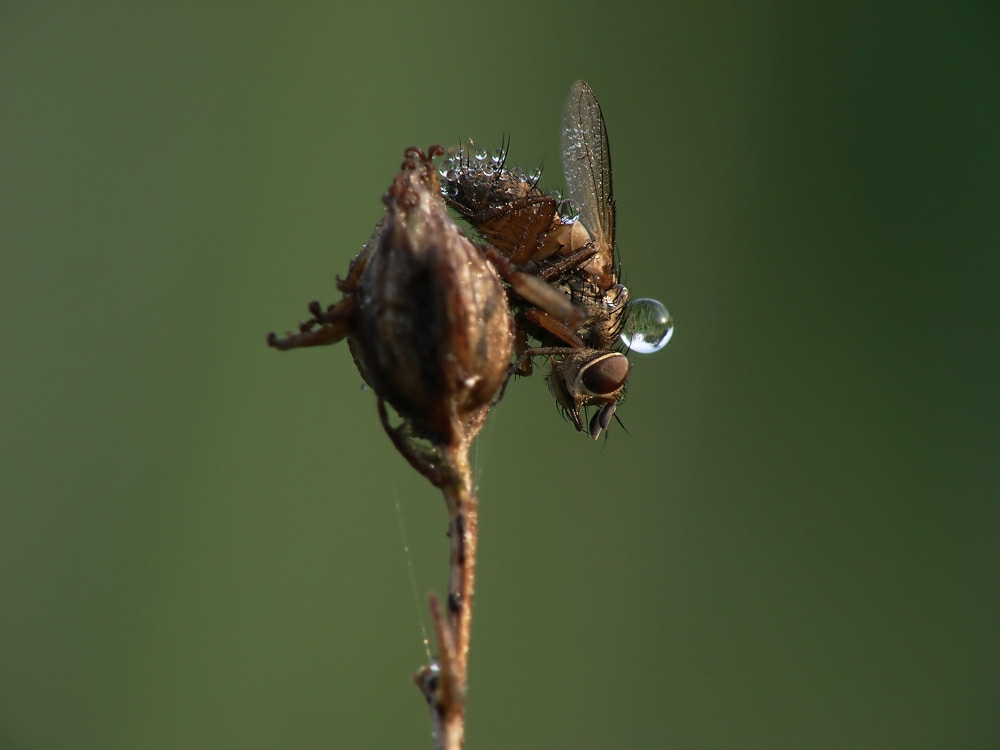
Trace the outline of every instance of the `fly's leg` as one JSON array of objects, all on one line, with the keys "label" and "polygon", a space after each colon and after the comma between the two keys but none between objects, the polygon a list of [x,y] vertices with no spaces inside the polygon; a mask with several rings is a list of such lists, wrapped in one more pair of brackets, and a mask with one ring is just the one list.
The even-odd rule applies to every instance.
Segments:
[{"label": "fly's leg", "polygon": [[278,338],[274,332],[268,334],[267,342],[270,347],[283,351],[300,348],[330,345],[337,343],[351,334],[354,328],[358,303],[355,295],[361,278],[386,222],[384,217],[376,226],[371,237],[356,258],[351,262],[346,279],[336,278],[336,286],[344,296],[340,301],[323,309],[318,301],[311,302],[308,308],[312,316],[309,320],[299,323],[299,333],[286,332],[286,338]]},{"label": "fly's leg", "polygon": [[546,266],[539,272],[538,276],[543,280],[547,281],[560,276],[569,271],[582,267],[588,260],[596,255],[598,251],[596,246],[590,244],[584,248]]},{"label": "fly's leg", "polygon": [[[572,347],[536,347],[534,348],[525,348],[516,350],[517,358],[509,368],[507,378],[490,406],[493,406],[501,401],[511,377],[514,375],[531,374],[532,370],[531,359],[535,356],[548,356],[565,355],[579,350]],[[519,331],[519,337],[523,332]]]},{"label": "fly's leg", "polygon": [[300,322],[298,334],[288,332],[284,338],[278,338],[274,332],[268,334],[267,342],[270,347],[283,351],[300,348],[330,345],[338,342],[350,335],[357,306],[356,298],[352,295],[329,307],[324,311],[316,300],[308,305],[313,317],[304,322]]},{"label": "fly's leg", "polygon": [[585,347],[584,342],[576,332],[562,320],[542,310],[534,308],[529,308],[522,313],[523,317],[530,322],[544,329],[572,347],[580,349]]},{"label": "fly's leg", "polygon": [[479,245],[487,259],[495,267],[502,278],[509,283],[514,292],[536,307],[563,321],[574,329],[584,319],[584,311],[573,303],[569,296],[538,278],[518,270],[511,261],[490,245]]},{"label": "fly's leg", "polygon": [[508,384],[514,375],[525,376],[530,376],[532,373],[532,363],[530,357],[523,356],[528,349],[527,334],[524,330],[518,327],[515,330],[514,352],[516,356],[515,363],[509,367],[507,375],[502,385],[490,405],[491,408],[500,402],[504,396]]},{"label": "fly's leg", "polygon": [[572,347],[536,347],[526,349],[514,363],[511,368],[512,373],[523,365],[524,361],[529,360],[533,357],[538,356],[555,356],[571,354],[580,350]]},{"label": "fly's leg", "polygon": [[[521,361],[521,355],[528,349],[527,332],[521,328],[517,328],[515,339],[515,353],[517,361]],[[524,361],[514,374],[525,376],[530,376],[532,373],[532,363],[530,358],[522,360]]]}]

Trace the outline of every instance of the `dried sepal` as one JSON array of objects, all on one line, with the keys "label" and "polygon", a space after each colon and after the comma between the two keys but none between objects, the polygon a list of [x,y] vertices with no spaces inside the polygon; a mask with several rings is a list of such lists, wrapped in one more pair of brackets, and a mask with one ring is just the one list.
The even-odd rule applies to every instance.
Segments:
[{"label": "dried sepal", "polygon": [[[415,678],[431,709],[436,749],[459,750],[462,739],[477,539],[477,505],[468,449],[507,378],[513,346],[514,330],[507,294],[483,246],[472,243],[452,220],[444,205],[432,158],[444,150],[433,146],[428,156],[416,148],[406,149],[403,166],[384,197],[386,213],[338,286],[343,299],[324,310],[317,301],[308,306],[312,317],[282,340],[270,333],[267,344],[281,350],[335,343],[346,337],[359,372],[376,393],[379,419],[395,447],[408,462],[442,491],[449,517],[450,565],[446,618],[435,598],[431,605],[440,654],[438,664],[425,666]],[[390,403],[403,419],[398,426],[391,425],[386,403]]]},{"label": "dried sepal", "polygon": [[492,266],[450,217],[441,198],[437,175],[429,156],[410,148],[403,168],[384,197],[387,212],[373,252],[368,257],[354,293],[358,300],[354,332],[347,338],[359,370],[372,389],[413,426],[414,433],[435,443],[450,444],[468,424],[479,419],[506,378],[513,344],[513,325],[503,287]]}]

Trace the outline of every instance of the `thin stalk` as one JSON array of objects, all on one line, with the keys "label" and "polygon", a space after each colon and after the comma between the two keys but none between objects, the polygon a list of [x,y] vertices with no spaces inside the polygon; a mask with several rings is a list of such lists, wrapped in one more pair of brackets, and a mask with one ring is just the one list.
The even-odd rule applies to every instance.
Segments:
[{"label": "thin stalk", "polygon": [[413,677],[429,705],[435,750],[461,750],[464,735],[464,714],[470,644],[478,529],[478,503],[475,493],[472,469],[468,457],[469,447],[485,420],[488,407],[464,424],[456,423],[451,443],[430,447],[416,440],[405,423],[397,427],[391,427],[384,404],[379,400],[379,414],[384,428],[398,451],[442,492],[449,518],[450,562],[447,604],[447,612],[443,613],[438,598],[432,594],[429,598],[430,613],[439,649],[437,662],[424,667]]},{"label": "thin stalk", "polygon": [[470,642],[476,556],[478,532],[478,503],[472,483],[472,472],[468,460],[468,446],[463,446],[450,452],[449,460],[454,472],[453,481],[447,483],[441,488],[447,507],[449,517],[450,559],[448,606],[448,623],[453,633],[457,660],[456,667],[461,683],[465,683]]}]

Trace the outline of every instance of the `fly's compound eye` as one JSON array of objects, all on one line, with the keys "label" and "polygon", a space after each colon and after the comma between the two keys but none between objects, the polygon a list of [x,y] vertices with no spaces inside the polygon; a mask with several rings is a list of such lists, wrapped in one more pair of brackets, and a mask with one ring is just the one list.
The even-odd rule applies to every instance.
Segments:
[{"label": "fly's compound eye", "polygon": [[627,358],[619,353],[612,353],[586,367],[581,374],[581,381],[584,387],[592,394],[598,396],[604,396],[613,394],[622,388],[628,377],[630,366]]}]

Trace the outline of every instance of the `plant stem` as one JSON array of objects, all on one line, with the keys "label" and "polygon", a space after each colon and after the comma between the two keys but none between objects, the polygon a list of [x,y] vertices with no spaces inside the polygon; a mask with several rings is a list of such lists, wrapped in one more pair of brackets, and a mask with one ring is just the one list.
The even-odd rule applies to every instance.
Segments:
[{"label": "plant stem", "polygon": [[449,517],[450,563],[448,606],[448,623],[453,635],[456,652],[456,671],[461,683],[465,685],[471,632],[471,625],[478,530],[478,504],[472,483],[472,472],[468,460],[468,445],[463,445],[450,451],[447,459],[454,472],[451,482],[447,482],[441,489],[446,503]]},{"label": "plant stem", "polygon": [[472,442],[484,423],[488,409],[488,405],[466,423],[455,422],[452,441],[429,448],[415,440],[406,423],[396,427],[391,426],[381,398],[378,407],[382,424],[397,450],[442,492],[449,517],[450,565],[446,616],[442,612],[439,600],[433,594],[428,599],[439,650],[437,663],[424,667],[413,677],[429,705],[436,750],[461,750],[464,733],[464,717],[478,531],[478,505],[468,453]]}]

